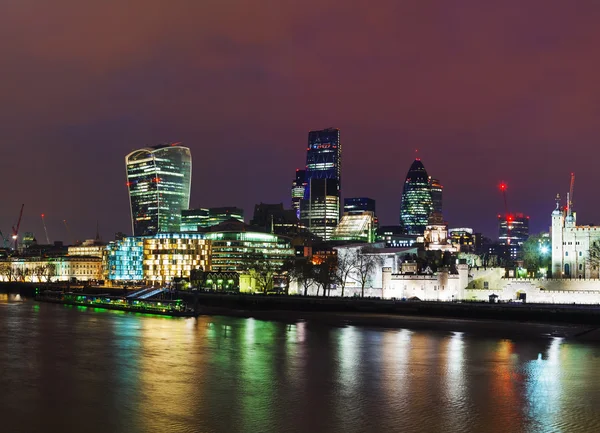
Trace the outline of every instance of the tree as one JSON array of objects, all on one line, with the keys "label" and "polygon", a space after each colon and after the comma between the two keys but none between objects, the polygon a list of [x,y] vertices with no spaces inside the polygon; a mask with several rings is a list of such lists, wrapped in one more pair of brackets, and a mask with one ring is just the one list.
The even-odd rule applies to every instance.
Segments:
[{"label": "tree", "polygon": [[1,264],[0,265],[0,275],[6,276],[5,277],[8,282],[12,282],[14,278],[15,274],[14,273],[14,268],[13,268],[11,263],[3,263]]},{"label": "tree", "polygon": [[337,262],[334,275],[335,281],[341,289],[341,296],[344,297],[345,286],[349,277],[352,272],[356,267],[358,259],[358,250],[354,249],[348,249],[341,254],[340,255],[338,250]]},{"label": "tree", "polygon": [[49,264],[44,265],[44,274],[46,278],[46,282],[51,282],[52,276],[53,278],[56,274],[56,268],[55,264],[51,263],[47,263]]},{"label": "tree", "polygon": [[331,289],[331,285],[335,282],[335,265],[336,265],[334,257],[328,257],[316,266],[315,264],[315,276],[314,280],[317,285],[317,295],[318,297],[319,287],[323,287],[323,296],[325,297]]},{"label": "tree", "polygon": [[204,288],[204,287],[206,280],[206,275],[203,269],[199,268],[197,269],[192,269],[190,272],[190,281],[193,286],[199,288]]},{"label": "tree", "polygon": [[41,282],[44,275],[44,266],[38,265],[40,266],[36,266],[33,270],[33,275],[37,278],[37,282]]},{"label": "tree", "polygon": [[361,288],[361,297],[364,297],[364,291],[367,284],[371,275],[376,268],[380,263],[379,258],[374,255],[370,254],[368,247],[363,247],[358,254],[356,264],[355,271],[355,275],[354,279],[360,284]]},{"label": "tree", "polygon": [[600,266],[600,242],[596,241],[592,242],[592,243],[589,248],[587,262],[590,267],[595,270],[596,269]]},{"label": "tree", "polygon": [[302,287],[304,296],[308,296],[308,290],[313,283],[315,278],[315,267],[311,261],[306,257],[300,257],[289,260],[287,269],[289,278],[298,282]]},{"label": "tree", "polygon": [[540,234],[532,235],[522,244],[522,250],[524,266],[528,271],[536,273],[542,268],[549,269],[551,262],[550,252],[551,250],[549,238],[545,237]]},{"label": "tree", "polygon": [[275,276],[282,269],[282,265],[276,265],[273,260],[264,254],[258,253],[252,253],[248,255],[248,259],[244,268],[254,279],[256,282],[257,288],[265,294],[269,289],[273,288]]}]

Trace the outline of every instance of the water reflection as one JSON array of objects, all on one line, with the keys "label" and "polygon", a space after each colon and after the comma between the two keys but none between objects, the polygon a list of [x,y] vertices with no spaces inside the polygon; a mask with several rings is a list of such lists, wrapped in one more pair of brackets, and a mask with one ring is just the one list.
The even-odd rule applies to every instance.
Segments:
[{"label": "water reflection", "polygon": [[600,347],[567,343],[561,339],[524,341],[473,338],[466,334],[352,327],[333,328],[308,322],[289,324],[223,317],[202,317],[198,319],[174,319],[47,305],[22,303],[0,305],[0,409],[4,422],[2,431],[121,432],[167,431],[172,432],[336,432],[491,432],[600,431],[595,402],[600,400]]}]

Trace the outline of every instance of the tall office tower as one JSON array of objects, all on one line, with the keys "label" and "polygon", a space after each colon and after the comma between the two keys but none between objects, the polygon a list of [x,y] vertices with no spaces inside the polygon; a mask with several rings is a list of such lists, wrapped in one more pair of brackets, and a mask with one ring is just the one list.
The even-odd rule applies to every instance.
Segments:
[{"label": "tall office tower", "polygon": [[[340,129],[328,128],[327,129],[309,132],[308,141],[305,178],[307,183],[304,193],[304,216],[301,209],[300,220],[311,222],[310,227],[306,225],[314,234],[327,240],[339,221],[340,211],[341,183],[341,156]],[[311,190],[312,187],[319,189],[314,194]],[[314,211],[314,215],[306,214]],[[321,182],[325,179],[329,182]]]},{"label": "tall office tower", "polygon": [[[308,141],[306,167],[306,182],[308,183],[313,179],[333,179],[337,181],[337,195],[340,196],[341,182],[341,156],[340,129],[329,128],[322,130],[309,132]],[[308,199],[310,192],[310,184],[305,190],[304,198]]]},{"label": "tall office tower", "polygon": [[429,218],[432,212],[432,200],[428,175],[420,159],[416,159],[412,164],[407,174],[404,184],[401,202],[400,221],[409,235],[422,235],[428,223]]},{"label": "tall office tower", "polygon": [[300,216],[300,201],[303,199],[307,183],[306,180],[306,171],[298,169],[296,171],[296,177],[292,184],[291,192],[292,202],[292,208],[296,211],[296,215],[299,220]]},{"label": "tall office tower", "polygon": [[160,232],[176,232],[180,231],[181,211],[189,207],[192,163],[190,150],[179,143],[172,143],[140,149],[132,152],[125,157],[127,180],[131,210],[133,236],[144,236],[153,235]]},{"label": "tall office tower", "polygon": [[302,226],[306,227],[309,231],[320,238],[325,241],[330,240],[333,233],[339,222],[340,217],[339,212],[340,207],[338,182],[334,179],[311,179],[309,182],[310,194],[309,198],[301,200],[301,216],[300,221]]},{"label": "tall office tower", "polygon": [[431,194],[432,204],[432,211],[443,215],[443,186],[440,181],[429,176],[428,181],[429,179],[429,185]]}]

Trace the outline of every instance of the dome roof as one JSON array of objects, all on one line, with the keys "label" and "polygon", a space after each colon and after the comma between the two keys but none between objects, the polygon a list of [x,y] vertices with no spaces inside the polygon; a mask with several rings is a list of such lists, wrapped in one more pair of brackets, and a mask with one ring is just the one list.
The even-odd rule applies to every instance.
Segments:
[{"label": "dome roof", "polygon": [[428,175],[426,170],[423,164],[420,159],[415,159],[411,165],[407,174],[406,181],[409,182],[428,182]]}]

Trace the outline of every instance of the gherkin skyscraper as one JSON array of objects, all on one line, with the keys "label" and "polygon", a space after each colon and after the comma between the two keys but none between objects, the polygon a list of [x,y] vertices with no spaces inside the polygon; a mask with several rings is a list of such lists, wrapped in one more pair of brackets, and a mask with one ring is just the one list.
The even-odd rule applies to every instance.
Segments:
[{"label": "gherkin skyscraper", "polygon": [[401,202],[400,219],[400,223],[410,235],[419,235],[423,234],[432,210],[432,200],[428,174],[420,159],[416,159],[412,164],[409,170],[404,184]]}]

